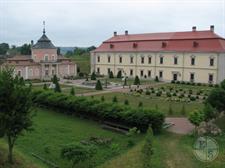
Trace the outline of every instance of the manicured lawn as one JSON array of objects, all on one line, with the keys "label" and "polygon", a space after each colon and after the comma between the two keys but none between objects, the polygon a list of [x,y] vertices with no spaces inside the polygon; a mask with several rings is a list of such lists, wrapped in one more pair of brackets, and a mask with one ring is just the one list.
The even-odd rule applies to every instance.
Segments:
[{"label": "manicured lawn", "polygon": [[[154,137],[153,145],[154,153],[152,159],[152,167],[155,168],[201,168],[205,167],[210,168],[224,168],[225,158],[225,142],[224,140],[225,136],[215,138],[219,145],[220,149],[220,153],[216,160],[212,162],[208,163],[201,162],[195,158],[192,149],[194,143],[197,138],[187,135],[179,135],[171,133],[165,132],[162,134]],[[140,168],[142,165],[142,157],[141,153],[142,143],[139,144],[124,154],[113,159],[100,166],[99,168]]]},{"label": "manicured lawn", "polygon": [[[38,108],[36,111],[36,115],[34,118],[34,126],[33,124],[34,131],[26,133],[24,136],[20,137],[16,143],[16,149],[19,151],[33,162],[40,164],[42,162],[31,156],[31,153],[34,153],[42,157],[47,160],[51,161],[58,165],[61,168],[65,168],[70,167],[71,164],[66,160],[62,159],[60,156],[60,152],[63,146],[69,144],[86,140],[92,136],[104,138],[110,138],[113,140],[109,146],[99,146],[97,152],[92,160],[98,165],[103,163],[107,160],[112,158],[119,154],[123,153],[128,150],[127,146],[129,137],[121,134],[115,133],[111,131],[105,130],[101,128],[100,124],[93,121],[67,116],[63,114],[55,112],[51,110],[41,109]],[[133,138],[134,142],[140,141],[143,137],[139,135]]]},{"label": "manicured lawn", "polygon": [[130,94],[129,95],[124,93],[106,93],[108,94],[96,95],[93,97],[100,100],[103,95],[106,101],[108,101],[112,102],[113,97],[116,96],[118,100],[119,103],[124,104],[124,100],[125,102],[126,98],[129,102],[129,106],[136,107],[138,107],[139,102],[141,102],[143,103],[143,107],[148,108],[157,108],[161,111],[168,115],[169,109],[170,104],[171,102],[171,107],[173,111],[173,114],[169,114],[171,116],[183,116],[183,114],[181,114],[181,110],[184,103],[186,114],[186,115],[195,109],[201,109],[203,108],[203,104],[200,102],[192,102],[188,103],[184,102],[173,102],[167,101],[163,98],[157,98],[159,97],[153,98],[146,98],[146,96],[142,96],[142,95],[137,96]]},{"label": "manicured lawn", "polygon": [[[123,80],[119,78],[107,78],[107,83],[108,82],[110,82],[117,83],[123,85],[124,84],[124,80]],[[149,84],[156,83],[154,80],[140,79],[140,81],[141,85],[145,85]],[[133,85],[134,81],[134,79],[130,78],[128,78],[127,81],[127,85]],[[106,78],[101,78],[103,79],[100,79],[102,83],[105,83],[106,79]]]}]

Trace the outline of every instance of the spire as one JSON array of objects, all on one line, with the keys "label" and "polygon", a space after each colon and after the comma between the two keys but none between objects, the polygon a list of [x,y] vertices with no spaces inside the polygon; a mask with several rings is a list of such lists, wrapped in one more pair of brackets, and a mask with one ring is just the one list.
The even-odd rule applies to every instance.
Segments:
[{"label": "spire", "polygon": [[43,34],[45,34],[45,21],[43,21]]}]

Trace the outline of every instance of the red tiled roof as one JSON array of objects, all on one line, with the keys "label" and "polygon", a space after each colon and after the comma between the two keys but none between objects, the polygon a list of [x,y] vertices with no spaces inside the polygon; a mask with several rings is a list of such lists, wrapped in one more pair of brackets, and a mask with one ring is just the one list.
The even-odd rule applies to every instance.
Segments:
[{"label": "red tiled roof", "polygon": [[95,50],[93,52],[131,52],[138,51],[136,52],[149,51],[173,51],[206,52],[225,52],[225,39],[219,36],[212,31],[188,31],[186,32],[179,32],[157,33],[140,34],[122,35],[117,35],[105,41]]},{"label": "red tiled roof", "polygon": [[6,59],[10,61],[24,60],[30,60],[31,58],[31,56],[29,55],[16,55],[16,56],[9,58]]}]

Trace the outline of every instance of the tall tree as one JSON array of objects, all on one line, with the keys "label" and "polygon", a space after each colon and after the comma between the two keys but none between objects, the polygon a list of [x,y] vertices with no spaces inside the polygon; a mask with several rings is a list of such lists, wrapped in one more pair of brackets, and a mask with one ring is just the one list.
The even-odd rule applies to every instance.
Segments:
[{"label": "tall tree", "polygon": [[54,91],[57,92],[61,92],[61,90],[60,85],[58,81],[59,81],[56,75],[54,75],[52,81],[54,85],[55,83],[55,86]]},{"label": "tall tree", "polygon": [[31,45],[29,44],[25,44],[21,46],[20,49],[20,54],[25,55],[31,55]]},{"label": "tall tree", "polygon": [[1,43],[0,46],[0,55],[5,55],[9,49],[9,45],[6,43]]},{"label": "tall tree", "polygon": [[1,137],[6,137],[8,144],[8,161],[13,164],[13,148],[16,141],[19,136],[20,135],[26,130],[30,130],[30,129],[32,125],[32,113],[31,106],[32,108],[31,93],[31,85],[30,87],[26,86],[24,80],[18,77],[19,76],[14,77],[13,74],[13,69],[9,69],[7,68],[2,71],[0,71],[0,133]]}]

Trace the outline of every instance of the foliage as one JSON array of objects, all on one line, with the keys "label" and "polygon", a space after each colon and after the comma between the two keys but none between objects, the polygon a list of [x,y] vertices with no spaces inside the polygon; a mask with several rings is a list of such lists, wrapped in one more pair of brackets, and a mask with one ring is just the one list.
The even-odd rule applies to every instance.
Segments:
[{"label": "foliage", "polygon": [[75,91],[73,86],[70,91],[71,96],[72,95],[75,95]]},{"label": "foliage", "polygon": [[136,127],[143,132],[147,130],[149,124],[151,124],[153,129],[154,133],[159,133],[161,129],[165,118],[164,114],[160,112],[156,109],[132,108],[128,106],[122,105],[115,103],[110,103],[99,101],[95,99],[90,99],[83,97],[78,97],[67,95],[60,93],[56,93],[51,91],[33,90],[33,101],[39,104],[54,108],[61,109],[64,113],[66,110],[68,114],[75,115],[82,115],[91,118],[118,123],[132,127]]},{"label": "foliage", "polygon": [[25,83],[23,79],[18,77],[19,76],[14,77],[13,74],[13,69],[9,69],[7,68],[2,71],[0,71],[0,129],[0,133],[2,137],[5,136],[7,137],[8,147],[9,148],[8,161],[13,164],[13,160],[12,156],[13,150],[14,145],[19,135],[21,135],[25,130],[29,130],[32,124],[31,117],[32,117],[31,112],[32,103],[31,98],[31,87],[26,86]]},{"label": "foliage", "polygon": [[20,49],[20,54],[23,55],[31,55],[31,45],[29,44],[24,44],[20,47],[19,51]]},{"label": "foliage", "polygon": [[139,102],[138,107],[143,107],[143,103],[141,102]]},{"label": "foliage", "polygon": [[109,78],[114,78],[113,72],[111,70],[109,73]]},{"label": "foliage", "polygon": [[153,137],[153,132],[150,126],[147,131],[147,132],[144,144],[142,149],[143,157],[143,168],[147,168],[151,167],[151,160],[153,153],[153,143],[152,145]]},{"label": "foliage", "polygon": [[61,157],[66,159],[70,161],[72,161],[73,165],[71,166],[74,167],[79,163],[83,162],[93,157],[95,153],[95,148],[93,146],[80,144],[81,143],[73,143],[75,144],[66,145],[66,146],[62,148],[61,153]]},{"label": "foliage", "polygon": [[59,82],[58,83],[59,80],[56,75],[54,75],[52,81],[54,85],[55,83],[55,86],[54,91],[57,92],[61,92],[61,90]]},{"label": "foliage", "polygon": [[194,110],[194,111],[190,113],[189,117],[189,121],[196,126],[200,126],[199,125],[203,120],[204,122],[204,113],[203,112],[198,110]]},{"label": "foliage", "polygon": [[122,70],[118,71],[117,76],[117,78],[122,78],[122,71],[120,71]]},{"label": "foliage", "polygon": [[219,112],[225,110],[225,90],[221,88],[216,88],[212,90],[209,95],[207,99],[206,98],[206,102],[212,106],[212,107],[216,108]]},{"label": "foliage", "polygon": [[225,90],[225,79],[220,83],[220,87]]},{"label": "foliage", "polygon": [[204,115],[204,120],[207,122],[212,119],[215,118],[216,118],[217,115],[216,111],[217,110],[213,108],[210,104],[206,103],[203,109]]},{"label": "foliage", "polygon": [[124,102],[125,105],[129,105],[129,101],[126,99]]},{"label": "foliage", "polygon": [[101,96],[101,101],[104,102],[105,100],[104,96]]},{"label": "foliage", "polygon": [[9,49],[9,45],[6,43],[1,43],[0,46],[0,55],[5,55]]},{"label": "foliage", "polygon": [[100,80],[97,80],[97,82],[95,88],[97,90],[103,90],[102,85]]},{"label": "foliage", "polygon": [[114,96],[112,100],[113,103],[117,103],[118,101],[116,96]]},{"label": "foliage", "polygon": [[140,85],[140,80],[138,76],[135,76],[134,85]]},{"label": "foliage", "polygon": [[96,80],[96,76],[95,72],[92,72],[91,76],[91,80]]},{"label": "foliage", "polygon": [[45,90],[49,89],[48,88],[46,83],[44,83],[43,88]]},{"label": "foliage", "polygon": [[155,78],[156,83],[157,82],[159,82],[159,79],[157,75]]}]

